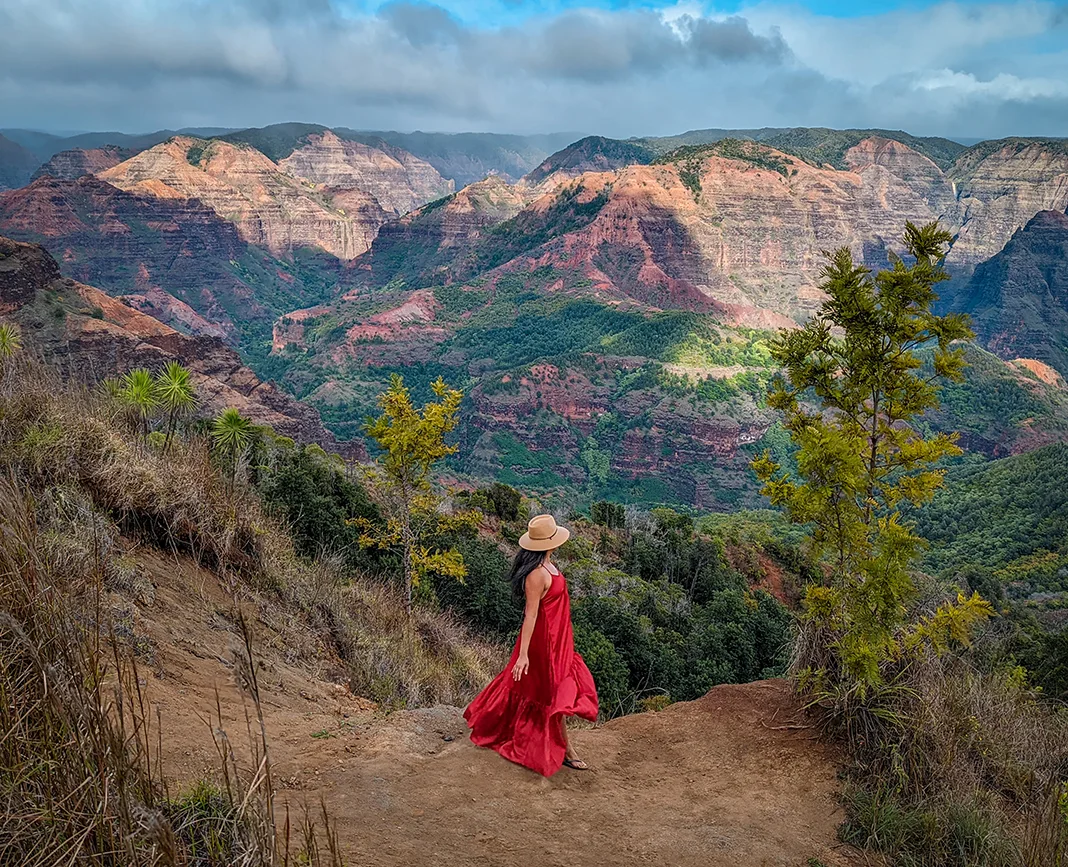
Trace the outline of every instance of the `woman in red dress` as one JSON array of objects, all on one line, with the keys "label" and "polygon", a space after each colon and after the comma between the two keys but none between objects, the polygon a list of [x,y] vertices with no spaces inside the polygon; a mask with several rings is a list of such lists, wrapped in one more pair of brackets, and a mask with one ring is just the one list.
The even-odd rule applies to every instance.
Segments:
[{"label": "woman in red dress", "polygon": [[540,515],[529,521],[528,532],[519,539],[520,549],[512,568],[511,581],[517,594],[525,597],[524,621],[508,666],[473,700],[464,713],[474,744],[494,749],[504,757],[548,777],[565,765],[576,770],[588,770],[588,765],[576,756],[567,736],[565,717],[576,715],[595,722],[598,714],[598,699],[592,675],[574,646],[568,589],[563,575],[551,561],[551,554],[571,535],[566,528],[558,526],[551,515]]}]

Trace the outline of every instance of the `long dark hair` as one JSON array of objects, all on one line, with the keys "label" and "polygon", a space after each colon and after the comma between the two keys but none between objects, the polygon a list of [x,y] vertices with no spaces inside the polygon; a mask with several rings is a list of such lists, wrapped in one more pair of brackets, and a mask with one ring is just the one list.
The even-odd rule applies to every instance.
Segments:
[{"label": "long dark hair", "polygon": [[544,562],[547,552],[543,551],[532,551],[521,548],[514,559],[509,578],[514,594],[518,597],[523,597],[525,593],[525,582],[530,573]]}]

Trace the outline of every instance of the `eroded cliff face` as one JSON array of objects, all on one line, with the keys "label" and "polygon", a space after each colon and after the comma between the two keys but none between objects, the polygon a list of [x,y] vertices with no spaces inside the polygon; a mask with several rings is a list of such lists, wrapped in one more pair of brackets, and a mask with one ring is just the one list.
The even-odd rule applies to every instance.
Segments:
[{"label": "eroded cliff face", "polygon": [[[766,149],[761,164],[712,154],[662,165],[631,165],[612,173],[585,174],[549,196],[573,198],[577,202],[605,200],[595,218],[577,231],[565,232],[508,268],[525,269],[551,266],[562,271],[577,271],[601,293],[630,297],[661,308],[713,308],[734,324],[771,328],[808,317],[820,300],[817,284],[825,250],[846,244],[859,260],[885,265],[887,250],[898,247],[904,221],[925,222],[939,218],[953,203],[952,188],[934,163],[897,142],[870,138],[848,152],[850,171],[814,167],[798,159]],[[551,200],[538,200],[527,209],[551,214]]]},{"label": "eroded cliff face", "polygon": [[302,247],[317,247],[343,259],[350,259],[365,251],[382,223],[363,212],[350,213],[335,205],[325,191],[313,183],[287,174],[260,152],[248,146],[239,146],[216,140],[206,141],[178,136],[99,174],[100,178],[121,189],[149,197],[197,199],[236,226],[243,240],[266,248],[275,256],[289,255]]},{"label": "eroded cliff face", "polygon": [[279,166],[290,174],[327,187],[358,190],[373,196],[384,210],[396,215],[402,215],[424,204],[452,193],[455,187],[453,181],[447,181],[428,163],[401,149],[383,142],[377,147],[340,138],[327,129],[322,134],[309,136],[308,142],[280,161]]},{"label": "eroded cliff face", "polygon": [[965,153],[950,170],[949,177],[954,184],[959,198],[956,218],[959,228],[958,237],[953,246],[950,263],[965,267],[972,267],[998,253],[1015,233],[1040,211],[1049,210],[1064,212],[1068,207],[1068,148],[1061,144],[1014,139],[1001,142],[984,143]]},{"label": "eroded cliff face", "polygon": [[63,180],[75,180],[83,176],[104,171],[117,165],[132,156],[134,151],[115,146],[87,149],[79,148],[58,152],[34,172],[33,179],[47,176]]},{"label": "eroded cliff face", "polygon": [[1050,366],[1068,377],[1068,215],[1058,211],[1043,211],[1014,233],[1002,251],[977,267],[970,281],[947,295],[946,302],[951,309],[969,313],[980,340],[994,353],[1007,360],[1018,358],[1034,360],[1028,367],[1039,379],[1049,380],[1049,373],[1037,365]]},{"label": "eroded cliff face", "polygon": [[288,255],[302,247],[316,247],[343,259],[351,259],[366,251],[385,221],[454,191],[453,182],[444,180],[431,165],[383,142],[379,148],[344,139],[327,130],[307,137],[307,142],[277,163],[249,145],[178,136],[97,174],[120,189],[161,198],[177,197],[200,200],[222,217],[235,223],[243,240],[267,248],[275,256]]},{"label": "eroded cliff face", "polygon": [[[293,277],[292,268],[249,246],[239,235],[237,227],[194,199],[136,195],[119,189],[89,174],[71,182],[44,176],[25,188],[0,194],[0,231],[18,239],[46,244],[60,258],[65,276],[99,287],[113,295],[136,295],[175,327],[195,333],[213,333],[210,325],[235,338],[242,326],[261,322],[265,330],[280,311],[272,305],[306,306],[308,290]],[[183,311],[181,304],[192,309],[208,326]],[[171,305],[166,296],[176,298],[179,306]]]},{"label": "eroded cliff face", "polygon": [[41,247],[0,237],[0,311],[20,324],[24,339],[72,376],[88,383],[141,366],[155,369],[174,359],[189,367],[201,402],[199,412],[209,416],[231,406],[255,421],[302,442],[316,442],[337,450],[335,438],[323,427],[316,411],[260,379],[242,364],[237,354],[217,338],[187,336],[97,289],[60,276],[58,265]]}]

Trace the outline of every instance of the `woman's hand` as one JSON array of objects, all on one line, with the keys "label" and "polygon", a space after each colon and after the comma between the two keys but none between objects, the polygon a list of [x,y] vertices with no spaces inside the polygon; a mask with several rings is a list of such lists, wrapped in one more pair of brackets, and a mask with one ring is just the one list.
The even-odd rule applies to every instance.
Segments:
[{"label": "woman's hand", "polygon": [[529,669],[529,659],[527,655],[523,654],[518,657],[517,661],[513,667],[512,672],[513,679],[518,682]]}]

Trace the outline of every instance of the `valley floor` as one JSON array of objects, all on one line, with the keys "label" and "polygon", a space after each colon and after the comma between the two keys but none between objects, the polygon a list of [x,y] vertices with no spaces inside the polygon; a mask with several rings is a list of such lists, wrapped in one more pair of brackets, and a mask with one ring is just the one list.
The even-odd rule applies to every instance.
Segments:
[{"label": "valley floor", "polygon": [[[718,687],[701,700],[573,731],[580,753],[595,769],[585,773],[565,769],[546,780],[469,743],[459,708],[445,707],[384,713],[329,680],[331,671],[311,673],[297,663],[262,609],[256,628],[262,665],[259,682],[280,804],[288,802],[296,819],[306,802],[317,815],[320,798],[330,810],[348,865],[620,865],[647,864],[714,867],[843,867],[867,863],[860,854],[836,842],[836,827],[844,818],[838,806],[835,756],[804,723],[785,681]],[[213,575],[185,562],[150,553],[142,561],[156,589],[128,618],[149,659],[142,672],[151,701],[160,705],[165,764],[178,780],[190,780],[217,765],[209,729],[217,688],[226,730],[238,751],[247,742],[246,704],[235,684],[240,644],[229,620],[229,597]]]}]

